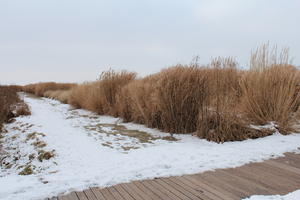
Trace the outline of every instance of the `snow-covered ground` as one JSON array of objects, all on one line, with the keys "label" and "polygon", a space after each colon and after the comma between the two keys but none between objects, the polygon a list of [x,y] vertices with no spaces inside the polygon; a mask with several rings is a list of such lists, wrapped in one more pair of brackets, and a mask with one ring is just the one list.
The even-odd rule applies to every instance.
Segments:
[{"label": "snow-covered ground", "polygon": [[298,190],[296,191],[283,196],[277,195],[266,196],[260,195],[251,196],[251,197],[244,200],[300,200],[300,190]]},{"label": "snow-covered ground", "polygon": [[[72,108],[68,105],[62,104],[56,101],[43,98],[41,99],[24,96],[25,100],[31,108],[32,116],[18,117],[15,122],[6,126],[7,132],[3,134],[0,140],[5,151],[1,161],[2,165],[0,169],[0,199],[40,199],[74,190],[81,190],[93,186],[110,186],[118,183],[157,177],[162,177],[186,174],[191,174],[219,168],[237,167],[250,162],[258,162],[273,157],[282,156],[284,152],[295,152],[300,153],[300,134],[295,134],[284,136],[277,133],[271,136],[264,138],[239,142],[229,142],[222,144],[206,141],[190,135],[176,135],[172,137],[168,134],[136,124],[128,123],[121,123],[121,119],[105,116],[99,116],[90,112]],[[18,175],[23,173],[32,175]]]}]

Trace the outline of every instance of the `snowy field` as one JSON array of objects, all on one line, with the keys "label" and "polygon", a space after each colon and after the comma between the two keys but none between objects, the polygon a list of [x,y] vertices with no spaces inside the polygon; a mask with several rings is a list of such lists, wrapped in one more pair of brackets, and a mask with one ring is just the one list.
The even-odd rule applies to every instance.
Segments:
[{"label": "snowy field", "polygon": [[[1,152],[0,189],[0,199],[10,200],[21,199],[41,199],[75,190],[81,190],[93,186],[110,186],[118,183],[157,177],[163,177],[186,174],[191,174],[219,168],[237,167],[250,162],[257,162],[274,157],[281,156],[286,152],[295,152],[300,153],[300,134],[295,134],[284,136],[277,133],[269,137],[253,140],[248,140],[241,142],[230,142],[219,144],[202,140],[190,135],[176,135],[172,137],[168,134],[136,124],[128,123],[122,123],[120,119],[106,116],[99,116],[90,112],[72,108],[68,105],[62,104],[57,101],[47,99],[24,96],[25,100],[31,108],[32,116],[18,117],[15,122],[6,126],[7,132],[0,137],[4,152]],[[251,200],[259,198],[254,196]]]}]

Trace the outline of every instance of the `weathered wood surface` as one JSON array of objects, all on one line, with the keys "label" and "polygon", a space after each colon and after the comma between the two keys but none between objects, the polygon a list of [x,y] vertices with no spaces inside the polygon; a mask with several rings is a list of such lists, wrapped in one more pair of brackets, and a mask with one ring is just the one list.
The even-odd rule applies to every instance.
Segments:
[{"label": "weathered wood surface", "polygon": [[166,178],[159,178],[151,180],[135,181],[129,183],[125,183],[105,188],[92,188],[82,191],[75,192],[62,196],[55,197],[52,199],[65,200],[152,200],[227,200],[231,200],[244,198],[256,194],[264,195],[281,194],[285,194],[300,189],[300,154],[286,153],[284,157],[270,160],[260,163],[252,163],[236,168],[224,169],[198,174]]}]

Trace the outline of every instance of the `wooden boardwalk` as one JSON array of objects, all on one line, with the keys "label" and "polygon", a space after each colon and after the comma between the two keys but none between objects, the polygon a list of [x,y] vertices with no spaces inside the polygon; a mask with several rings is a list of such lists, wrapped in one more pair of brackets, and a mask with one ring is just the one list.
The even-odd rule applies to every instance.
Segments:
[{"label": "wooden boardwalk", "polygon": [[54,197],[49,199],[62,200],[149,200],[224,200],[230,200],[241,199],[256,194],[264,195],[279,194],[285,194],[300,189],[300,154],[285,153],[285,157],[266,161],[261,163],[255,163],[249,164],[236,168],[224,169],[192,175],[186,175],[177,177],[163,178],[159,178],[151,180],[137,181],[115,185],[115,186],[104,188],[91,188],[84,191],[74,192],[64,196]]}]

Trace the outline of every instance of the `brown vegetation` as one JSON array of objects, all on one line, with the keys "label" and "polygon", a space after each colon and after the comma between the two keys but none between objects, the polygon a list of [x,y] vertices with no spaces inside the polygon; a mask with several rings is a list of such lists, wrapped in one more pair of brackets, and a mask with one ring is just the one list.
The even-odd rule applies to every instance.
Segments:
[{"label": "brown vegetation", "polygon": [[29,108],[28,107],[19,97],[17,93],[17,92],[21,91],[21,87],[17,86],[0,86],[0,131],[1,133],[3,123],[8,123],[13,118],[22,115],[26,115],[30,114]]},{"label": "brown vegetation", "polygon": [[88,109],[92,111],[96,112],[100,114],[107,114],[117,116],[116,103],[117,96],[120,92],[121,88],[127,84],[131,81],[135,79],[136,74],[131,72],[123,71],[118,73],[112,70],[102,73],[97,81],[81,85],[72,89],[70,94],[69,103],[75,107]]},{"label": "brown vegetation", "polygon": [[23,89],[26,93],[27,92],[34,94],[38,96],[44,96],[44,93],[48,91],[61,90],[68,90],[75,86],[76,86],[76,84],[68,83],[62,83],[48,82],[44,82],[46,83],[41,83],[31,84],[24,86]]},{"label": "brown vegetation", "polygon": [[63,103],[67,104],[71,94],[71,89],[68,90],[49,90],[45,92],[44,92],[43,96],[49,98],[58,100]]},{"label": "brown vegetation", "polygon": [[70,85],[66,88],[54,87],[54,83],[41,84],[25,87],[25,91],[48,97],[57,99],[65,103],[67,102],[77,108],[84,108],[98,113],[111,115],[122,118],[127,122],[136,122],[171,133],[191,133],[213,141],[220,142],[241,140],[266,136],[272,134],[272,130],[264,129],[256,129],[249,125],[263,125],[274,121],[282,133],[289,133],[296,115],[297,109],[299,113],[300,98],[299,87],[300,74],[299,70],[289,64],[287,50],[278,57],[276,51],[268,51],[267,45],[263,47],[253,54],[251,60],[251,66],[249,70],[240,70],[234,60],[230,58],[216,58],[208,66],[201,66],[197,64],[179,65],[165,69],[158,73],[137,80],[135,73],[125,71],[117,72],[110,70],[101,74],[99,80],[78,85]]}]

